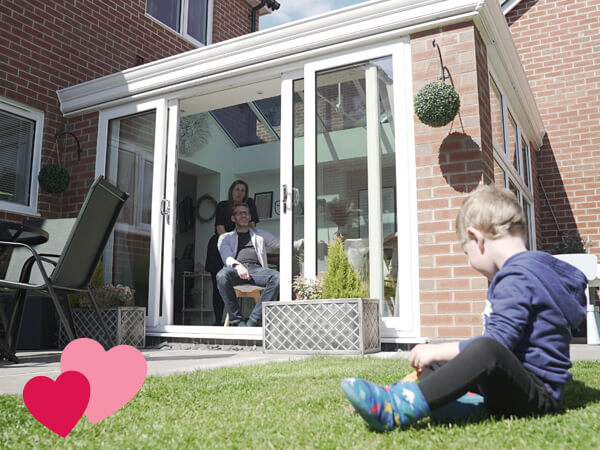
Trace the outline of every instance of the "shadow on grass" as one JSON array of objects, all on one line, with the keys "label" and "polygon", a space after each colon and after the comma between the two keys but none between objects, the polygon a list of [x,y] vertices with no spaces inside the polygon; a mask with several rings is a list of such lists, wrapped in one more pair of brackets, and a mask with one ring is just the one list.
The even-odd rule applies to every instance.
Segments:
[{"label": "shadow on grass", "polygon": [[600,402],[600,389],[596,389],[588,386],[580,380],[573,380],[566,386],[565,394],[561,403],[561,408],[559,413],[565,412],[569,410],[584,408],[590,404]]}]

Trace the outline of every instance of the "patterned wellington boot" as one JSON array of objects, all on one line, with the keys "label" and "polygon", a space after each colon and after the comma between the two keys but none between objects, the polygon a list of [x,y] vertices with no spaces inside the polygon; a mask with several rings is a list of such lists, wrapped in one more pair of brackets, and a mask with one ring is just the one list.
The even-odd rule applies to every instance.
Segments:
[{"label": "patterned wellington boot", "polygon": [[417,384],[413,382],[398,382],[392,385],[383,387],[363,379],[349,378],[342,381],[341,387],[344,393],[357,412],[361,415],[370,427],[378,431],[390,431],[397,427],[405,428],[409,425],[430,414],[429,408]]}]

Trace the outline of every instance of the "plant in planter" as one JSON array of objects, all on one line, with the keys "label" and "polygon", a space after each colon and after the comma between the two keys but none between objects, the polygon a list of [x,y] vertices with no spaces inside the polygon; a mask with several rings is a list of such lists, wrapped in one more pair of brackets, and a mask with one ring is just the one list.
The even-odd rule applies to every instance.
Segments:
[{"label": "plant in planter", "polygon": [[[135,307],[134,296],[135,290],[127,286],[106,284],[92,287],[91,291],[109,331],[112,335],[112,339],[115,345],[128,345],[139,347],[145,347],[145,319],[146,311],[144,307]],[[77,336],[94,339],[108,349],[108,345],[101,325],[97,320],[90,301],[86,294],[82,296],[71,296],[69,300],[72,307],[72,312]],[[61,326],[59,341],[62,348],[67,344],[66,334]],[[103,273],[97,268],[95,273]]]},{"label": "plant in planter", "polygon": [[298,300],[263,303],[263,347],[265,352],[320,353],[341,353],[360,354],[376,352],[380,350],[379,327],[379,300],[364,298],[367,294],[359,275],[349,262],[340,237],[336,237],[329,247],[328,268],[322,279],[307,280],[301,273],[294,281],[293,286]]},{"label": "plant in planter", "polygon": [[323,277],[323,298],[362,298],[368,296],[360,277],[356,270],[350,263],[348,257],[345,252],[342,240],[338,235],[330,245],[327,259],[328,267]]},{"label": "plant in planter", "polygon": [[586,253],[590,245],[590,240],[588,239],[584,240],[579,233],[580,232],[575,232],[562,234],[559,242],[555,244],[554,249],[550,252],[553,254],[581,254]]},{"label": "plant in planter", "polygon": [[305,300],[318,299],[323,298],[323,289],[322,278],[318,276],[314,279],[309,279],[305,278],[303,273],[301,273],[295,277],[292,286],[295,293],[296,299]]},{"label": "plant in planter", "polygon": [[442,81],[436,81],[426,84],[417,94],[414,101],[415,113],[421,122],[432,127],[442,127],[454,120],[460,108],[460,98],[453,86],[447,84]]}]

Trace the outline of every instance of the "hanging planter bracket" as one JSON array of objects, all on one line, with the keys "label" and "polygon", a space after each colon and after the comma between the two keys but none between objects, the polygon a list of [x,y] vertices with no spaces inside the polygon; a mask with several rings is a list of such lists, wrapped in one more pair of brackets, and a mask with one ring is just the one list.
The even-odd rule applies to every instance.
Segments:
[{"label": "hanging planter bracket", "polygon": [[79,140],[76,135],[71,132],[67,131],[64,132],[55,134],[55,138],[58,140],[61,137],[68,134],[69,135],[73,136],[77,144],[78,160],[79,161],[80,161],[81,155],[81,150],[82,152],[81,146]]},{"label": "hanging planter bracket", "polygon": [[450,78],[450,74],[446,75],[446,71],[447,72],[449,73],[448,69],[443,63],[440,47],[439,46],[434,39],[432,43],[433,47],[437,48],[438,53],[440,61],[441,71],[441,75],[439,79],[442,81],[445,81],[445,79]]}]

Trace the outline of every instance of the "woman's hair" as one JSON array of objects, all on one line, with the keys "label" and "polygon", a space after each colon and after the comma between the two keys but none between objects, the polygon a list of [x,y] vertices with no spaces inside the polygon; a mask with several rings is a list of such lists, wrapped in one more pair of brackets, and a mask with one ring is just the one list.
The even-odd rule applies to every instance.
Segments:
[{"label": "woman's hair", "polygon": [[249,190],[248,185],[246,182],[240,179],[236,179],[230,186],[228,192],[227,213],[227,217],[230,217],[233,213],[234,206],[235,206],[233,198],[233,191],[236,186],[241,184],[241,185],[245,186],[245,194],[243,200],[242,198],[242,203],[247,203]]},{"label": "woman's hair", "polygon": [[467,228],[472,227],[484,233],[492,239],[497,239],[509,235],[519,235],[526,240],[526,219],[523,210],[516,197],[510,190],[492,185],[482,185],[467,196],[462,205],[456,220],[456,231],[459,242],[464,246],[469,240]]},{"label": "woman's hair", "polygon": [[229,189],[228,192],[228,201],[230,205],[230,207],[233,206],[233,191],[236,186],[240,184],[244,185],[246,190],[245,195],[242,201],[242,202],[246,203],[248,198],[248,194],[249,190],[248,185],[244,180],[238,179],[231,184]]}]

